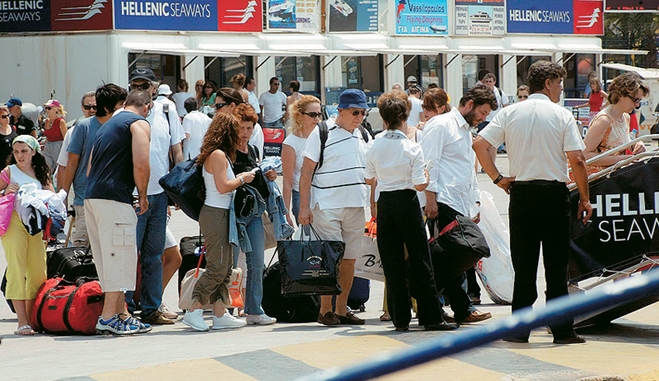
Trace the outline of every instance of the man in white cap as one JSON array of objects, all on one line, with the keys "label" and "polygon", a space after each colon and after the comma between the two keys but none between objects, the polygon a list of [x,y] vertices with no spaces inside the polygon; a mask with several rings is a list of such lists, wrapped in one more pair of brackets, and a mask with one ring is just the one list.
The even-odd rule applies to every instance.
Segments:
[{"label": "man in white cap", "polygon": [[418,84],[417,78],[415,76],[411,75],[409,76],[408,77],[406,83],[407,86],[405,86],[409,89],[410,87]]}]

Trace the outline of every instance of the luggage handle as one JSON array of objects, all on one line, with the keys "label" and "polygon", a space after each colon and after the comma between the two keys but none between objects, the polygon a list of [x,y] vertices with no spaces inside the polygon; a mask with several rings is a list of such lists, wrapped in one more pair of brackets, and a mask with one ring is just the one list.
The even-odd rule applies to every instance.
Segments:
[{"label": "luggage handle", "polygon": [[206,245],[204,244],[202,247],[198,262],[194,275],[194,278],[198,278],[201,265],[204,255],[206,249]]}]

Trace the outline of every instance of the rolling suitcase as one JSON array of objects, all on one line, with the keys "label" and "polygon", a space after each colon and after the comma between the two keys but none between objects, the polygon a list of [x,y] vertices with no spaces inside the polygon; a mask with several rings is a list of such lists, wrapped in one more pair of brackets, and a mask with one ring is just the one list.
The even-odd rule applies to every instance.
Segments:
[{"label": "rolling suitcase", "polygon": [[96,267],[93,260],[93,256],[89,247],[63,247],[48,253],[47,262],[47,278],[60,277],[70,281],[74,282],[80,277],[98,278]]},{"label": "rolling suitcase", "polygon": [[[204,239],[201,235],[195,236],[184,237],[180,240],[180,244],[179,246],[182,259],[181,265],[178,270],[178,285],[179,295],[180,297],[181,284],[188,270],[196,268],[198,263],[199,257],[201,253],[201,249],[204,244]],[[206,259],[203,257],[200,268],[205,268],[206,264]]]},{"label": "rolling suitcase", "polygon": [[280,322],[315,322],[318,318],[320,307],[320,296],[316,295],[312,295],[293,297],[284,297],[282,293],[280,266],[279,261],[265,268],[263,282],[263,290],[262,307],[265,313],[269,316],[274,317]]}]

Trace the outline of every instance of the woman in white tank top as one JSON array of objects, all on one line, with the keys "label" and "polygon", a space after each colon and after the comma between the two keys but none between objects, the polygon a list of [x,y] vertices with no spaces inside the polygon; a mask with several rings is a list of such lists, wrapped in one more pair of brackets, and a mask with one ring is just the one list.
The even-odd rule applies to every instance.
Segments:
[{"label": "woman in white tank top", "polygon": [[[20,335],[33,335],[34,331],[30,325],[30,317],[37,291],[46,280],[46,253],[41,233],[33,236],[28,233],[16,211],[13,211],[9,225],[5,233],[2,237],[2,243],[7,261],[7,284],[6,299],[12,300],[18,319],[18,328],[15,334]],[[29,135],[20,135],[12,141],[13,153],[10,165],[2,171],[0,178],[0,189],[3,195],[16,192],[22,185],[32,183],[41,189],[54,190],[50,178],[50,171],[37,140]]]},{"label": "woman in white tank top", "polygon": [[184,315],[183,323],[198,331],[206,331],[211,328],[203,321],[203,305],[213,304],[213,330],[242,327],[246,324],[244,320],[238,320],[228,313],[224,307],[230,303],[228,288],[229,278],[233,265],[233,250],[229,242],[229,218],[230,204],[233,199],[233,191],[243,184],[252,182],[255,173],[249,172],[241,173],[235,176],[231,168],[230,160],[235,160],[235,147],[239,137],[239,124],[236,118],[228,114],[218,113],[213,120],[205,136],[197,164],[203,165],[203,175],[206,188],[206,199],[200,213],[199,221],[200,229],[205,238],[207,267],[205,272],[200,276],[192,295],[194,306]]}]

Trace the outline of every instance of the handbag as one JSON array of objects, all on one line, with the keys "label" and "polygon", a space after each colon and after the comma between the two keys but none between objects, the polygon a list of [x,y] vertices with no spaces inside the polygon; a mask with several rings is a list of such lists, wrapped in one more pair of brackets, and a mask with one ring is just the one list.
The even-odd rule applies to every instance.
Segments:
[{"label": "handbag", "polygon": [[337,295],[341,293],[341,288],[338,282],[339,268],[345,249],[345,243],[341,241],[322,241],[316,231],[309,225],[317,240],[308,239],[279,241],[277,245],[277,252],[280,264],[281,283],[282,295],[286,297],[309,295]]},{"label": "handbag", "polygon": [[436,279],[443,279],[447,280],[456,278],[470,268],[476,265],[481,258],[486,258],[490,257],[490,250],[483,234],[477,224],[468,218],[461,215],[457,215],[455,220],[450,223],[441,230],[437,236],[434,235],[436,224],[436,220],[428,220],[431,237],[429,241],[431,258],[436,275]]},{"label": "handbag", "polygon": [[241,291],[242,279],[243,276],[241,268],[234,268],[231,275],[230,280],[230,284],[228,289],[231,300],[231,307],[238,308],[244,308],[244,302]]},{"label": "handbag", "polygon": [[372,280],[385,282],[384,273],[377,245],[377,222],[375,217],[372,217],[371,220],[366,223],[362,247],[362,254],[355,260],[355,276]]},{"label": "handbag", "polygon": [[277,246],[277,240],[274,233],[274,223],[271,221],[266,211],[261,216],[264,228],[265,246],[265,250],[273,248]]},{"label": "handbag", "polygon": [[239,216],[245,217],[249,216],[251,211],[255,208],[256,200],[256,195],[259,192],[249,184],[243,184],[236,189],[234,196],[234,207],[236,215]]},{"label": "handbag", "polygon": [[[4,236],[9,227],[13,210],[14,208],[15,193],[10,193],[0,197],[0,236]],[[0,179],[4,180],[9,186],[10,180],[5,171],[0,172]]]},{"label": "handbag", "polygon": [[203,165],[196,163],[196,156],[195,158],[181,162],[174,167],[170,172],[159,179],[159,183],[166,193],[183,212],[191,218],[198,222],[200,212],[205,200],[205,189],[202,171]]},{"label": "handbag", "polygon": [[[179,299],[179,308],[183,310],[189,310],[193,305],[193,301],[192,294],[194,290],[196,284],[199,278],[206,270],[200,267],[203,259],[205,250],[205,245],[199,257],[198,263],[196,268],[188,270],[185,275],[181,284],[181,289]],[[203,309],[212,309],[211,303],[206,305],[202,306]]]}]

